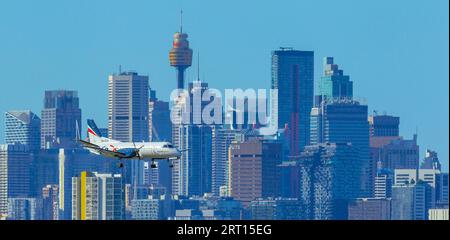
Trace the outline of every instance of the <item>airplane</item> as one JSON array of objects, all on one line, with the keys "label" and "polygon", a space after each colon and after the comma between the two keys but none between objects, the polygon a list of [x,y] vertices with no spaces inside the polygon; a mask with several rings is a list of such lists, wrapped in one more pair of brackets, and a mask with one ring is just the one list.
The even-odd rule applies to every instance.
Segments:
[{"label": "airplane", "polygon": [[[169,142],[138,142],[138,148],[135,142],[123,142],[107,138],[102,136],[93,119],[87,119],[88,131],[88,141],[79,139],[82,145],[92,153],[120,160],[125,159],[148,159],[152,161],[151,168],[156,168],[155,160],[175,160],[181,158],[181,152]],[[119,167],[123,168],[123,164],[121,161]],[[169,167],[174,167],[171,163]]]}]

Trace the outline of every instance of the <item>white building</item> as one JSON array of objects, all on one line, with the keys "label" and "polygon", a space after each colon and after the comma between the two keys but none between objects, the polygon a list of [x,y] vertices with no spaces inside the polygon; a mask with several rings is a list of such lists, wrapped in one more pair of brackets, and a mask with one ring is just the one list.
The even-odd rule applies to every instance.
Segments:
[{"label": "white building", "polygon": [[447,208],[445,209],[429,209],[428,214],[428,219],[431,220],[449,220],[449,209]]}]

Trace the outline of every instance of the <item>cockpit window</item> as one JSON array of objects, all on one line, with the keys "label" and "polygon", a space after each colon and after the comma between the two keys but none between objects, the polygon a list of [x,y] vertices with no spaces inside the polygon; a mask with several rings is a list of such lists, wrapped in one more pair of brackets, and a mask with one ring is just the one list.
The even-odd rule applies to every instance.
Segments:
[{"label": "cockpit window", "polygon": [[173,148],[175,147],[171,144],[167,144],[162,147],[164,148]]}]

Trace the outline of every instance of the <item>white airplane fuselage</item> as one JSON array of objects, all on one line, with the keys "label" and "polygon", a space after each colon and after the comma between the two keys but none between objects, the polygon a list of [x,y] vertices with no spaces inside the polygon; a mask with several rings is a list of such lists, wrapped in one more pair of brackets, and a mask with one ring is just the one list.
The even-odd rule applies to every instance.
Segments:
[{"label": "white airplane fuselage", "polygon": [[169,160],[181,158],[181,152],[169,142],[123,142],[107,138],[102,136],[95,123],[92,119],[88,119],[88,140],[79,140],[83,145],[86,148],[92,153],[109,157],[119,159],[135,159],[148,160],[169,159]]},{"label": "white airplane fuselage", "polygon": [[[178,158],[182,155],[176,148],[172,148],[166,147],[172,145],[168,142],[135,142],[134,144],[131,142],[127,142],[113,141],[108,139],[104,139],[104,141],[98,142],[96,143],[100,148],[114,152],[120,151],[124,149],[137,149],[140,154],[127,159],[137,159],[140,157],[142,159],[155,159],[153,160],[162,159],[171,159]],[[98,151],[92,149],[91,152],[102,155],[112,155],[107,153],[101,153]]]}]

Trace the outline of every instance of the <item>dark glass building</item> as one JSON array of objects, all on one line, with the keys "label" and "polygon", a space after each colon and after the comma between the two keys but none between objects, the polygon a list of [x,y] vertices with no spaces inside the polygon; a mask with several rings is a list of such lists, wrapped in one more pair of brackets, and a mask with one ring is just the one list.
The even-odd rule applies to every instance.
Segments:
[{"label": "dark glass building", "polygon": [[304,218],[314,220],[339,219],[347,219],[348,201],[357,198],[360,194],[360,176],[361,178],[360,165],[357,149],[351,143],[328,143],[322,144],[307,146],[300,156],[300,176],[301,188],[300,199],[304,208]]},{"label": "dark glass building", "polygon": [[289,129],[289,138],[291,155],[297,155],[305,146],[309,144],[310,126],[310,121],[309,114],[313,105],[314,83],[314,52],[310,51],[300,51],[282,48],[283,49],[272,52],[272,73],[271,88],[278,90],[278,97],[273,100],[274,111],[277,112],[278,129],[283,129],[287,124]]},{"label": "dark glass building", "polygon": [[312,108],[311,115],[311,119],[312,125],[311,129],[312,143],[351,143],[358,153],[361,181],[361,188],[360,197],[365,197],[370,196],[373,192],[373,185],[375,164],[370,157],[369,130],[369,126],[367,118],[367,105],[363,105],[356,101],[346,99],[346,100],[331,100],[323,101],[318,108]]},{"label": "dark glass building", "polygon": [[371,115],[370,117],[369,115],[370,135],[372,137],[378,137],[395,136],[399,136],[399,130],[400,118],[398,117],[387,115]]}]

